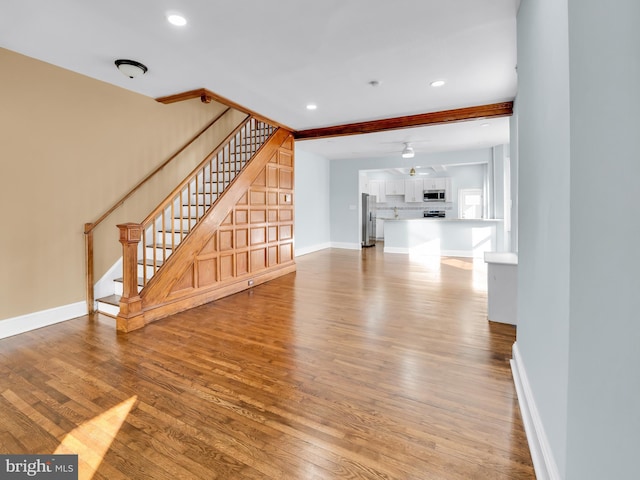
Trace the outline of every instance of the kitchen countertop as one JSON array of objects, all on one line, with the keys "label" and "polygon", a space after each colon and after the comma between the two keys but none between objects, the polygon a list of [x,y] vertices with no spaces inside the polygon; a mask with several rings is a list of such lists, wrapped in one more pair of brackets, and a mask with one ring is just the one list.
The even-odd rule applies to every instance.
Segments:
[{"label": "kitchen countertop", "polygon": [[482,258],[485,251],[495,251],[502,247],[497,242],[497,234],[505,220],[499,219],[469,219],[447,218],[402,218],[384,221],[384,253],[400,253],[428,255],[471,257]]},{"label": "kitchen countertop", "polygon": [[392,218],[380,217],[386,221],[427,221],[432,222],[436,221],[441,222],[485,222],[489,223],[498,222],[503,222],[503,219],[471,219],[449,218],[428,217],[414,218]]}]

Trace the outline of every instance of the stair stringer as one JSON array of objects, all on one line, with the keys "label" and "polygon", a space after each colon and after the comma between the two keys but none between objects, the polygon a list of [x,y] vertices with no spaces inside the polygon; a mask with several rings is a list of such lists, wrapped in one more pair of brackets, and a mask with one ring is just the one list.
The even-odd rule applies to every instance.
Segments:
[{"label": "stair stringer", "polygon": [[[293,137],[290,131],[280,128],[270,138],[224,191],[214,205],[184,239],[139,294],[141,305],[141,310],[131,315],[121,310],[117,318],[117,330],[126,332],[138,329],[151,322],[241,291],[297,270],[293,256]],[[275,212],[276,219],[264,218],[264,222],[255,222],[248,216],[253,214],[252,197],[265,199],[265,216],[270,216]],[[235,238],[238,221],[246,221],[246,246],[238,255],[237,238],[227,239],[230,230]],[[260,228],[265,232],[262,244],[251,237],[256,230],[260,236]],[[233,276],[225,276],[222,261],[228,267],[231,262]],[[246,219],[232,218],[235,210],[246,212]],[[260,263],[264,258],[264,268],[249,268],[254,263]],[[272,231],[276,232],[275,241],[270,241],[273,237]],[[240,267],[246,266],[246,272]]]}]

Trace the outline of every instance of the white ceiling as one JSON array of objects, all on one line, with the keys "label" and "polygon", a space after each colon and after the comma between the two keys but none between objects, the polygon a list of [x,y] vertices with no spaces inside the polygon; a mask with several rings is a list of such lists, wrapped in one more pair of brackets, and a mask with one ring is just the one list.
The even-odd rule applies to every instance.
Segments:
[{"label": "white ceiling", "polygon": [[[22,0],[2,3],[0,15],[0,46],[154,98],[200,88],[205,88],[294,129],[299,130],[508,101],[516,94],[516,14],[519,0],[255,0]],[[304,141],[299,147],[332,158],[379,156],[402,150],[402,141],[413,141],[416,152],[472,148],[508,143],[508,123],[505,118],[325,140]],[[117,71],[113,62],[120,57],[143,62],[150,70],[143,77],[130,80]],[[189,20],[186,27],[176,27],[165,21],[168,12],[179,12]],[[441,88],[430,87],[429,82],[440,79],[448,82]],[[319,106],[314,112],[304,108],[311,101]],[[375,88],[368,83],[374,79],[381,83]]]}]

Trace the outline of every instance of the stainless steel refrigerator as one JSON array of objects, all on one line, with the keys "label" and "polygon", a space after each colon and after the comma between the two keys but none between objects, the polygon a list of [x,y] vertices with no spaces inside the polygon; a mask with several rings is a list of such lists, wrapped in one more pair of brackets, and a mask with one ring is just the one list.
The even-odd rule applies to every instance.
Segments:
[{"label": "stainless steel refrigerator", "polygon": [[375,208],[376,204],[376,197],[363,192],[362,197],[362,247],[368,247],[375,246],[376,238],[376,212]]}]

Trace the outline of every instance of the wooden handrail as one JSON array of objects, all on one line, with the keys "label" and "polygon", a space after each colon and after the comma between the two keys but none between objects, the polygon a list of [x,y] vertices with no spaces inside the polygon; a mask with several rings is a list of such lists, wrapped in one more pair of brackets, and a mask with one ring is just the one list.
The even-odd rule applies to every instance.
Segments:
[{"label": "wooden handrail", "polygon": [[90,232],[94,229],[120,206],[140,188],[148,181],[165,167],[188,147],[192,144],[224,115],[231,109],[228,107],[195,135],[177,151],[157,168],[149,174],[135,186],[94,222],[85,224],[85,228],[84,233],[86,234]]},{"label": "wooden handrail", "polygon": [[[237,127],[204,158],[141,223],[129,223],[118,225],[123,249],[123,293],[121,297],[119,319],[138,314],[141,304],[141,295],[137,292],[140,284],[143,289],[170,255],[224,194],[247,164],[262,148],[273,134],[278,131],[277,127],[249,116]],[[138,265],[142,265],[142,279],[138,279]],[[167,233],[171,239],[166,239]]]},{"label": "wooden handrail", "polygon": [[[197,167],[183,180],[172,191],[142,222],[142,257],[140,261],[144,265],[141,285],[145,286],[149,280],[167,259],[167,249],[173,251],[182,240],[203,217],[224,192],[253,155],[260,149],[277,128],[250,116],[211,151]],[[163,232],[160,240],[156,240],[157,232]],[[151,252],[147,257],[147,247],[151,247]],[[147,268],[152,272],[147,276]]]},{"label": "wooden handrail", "polygon": [[[131,249],[123,250],[123,274],[133,271],[133,262],[142,264],[141,284],[143,288],[181,242],[224,194],[228,186],[232,184],[247,163],[257,153],[278,128],[249,116],[215,148],[172,191],[139,225],[141,229],[141,257],[135,258],[130,254]],[[129,282],[137,281],[137,277]],[[152,252],[147,254],[148,248]]]},{"label": "wooden handrail", "polygon": [[228,144],[238,133],[245,125],[247,118],[245,118],[245,121],[237,127],[207,155],[203,161],[190,172],[180,184],[172,190],[168,196],[140,223],[146,227],[162,210],[166,208],[175,197],[192,179],[194,175],[198,172],[210,161],[212,157]]},{"label": "wooden handrail", "polygon": [[291,131],[294,131],[290,127],[260,114],[246,107],[220,95],[205,88],[201,88],[172,95],[156,98],[156,101],[160,103],[167,104],[188,100],[196,98],[200,98],[203,103],[210,103],[212,100],[229,106],[237,110],[263,122],[272,125]]},{"label": "wooden handrail", "polygon": [[104,212],[94,223],[85,223],[84,227],[85,243],[85,251],[86,273],[85,277],[87,310],[89,314],[94,313],[94,279],[93,244],[93,230],[108,217],[147,182],[163,169],[190,146],[225,115],[232,107],[227,107],[203,128],[199,131],[172,155],[137,184],[111,207]]}]

